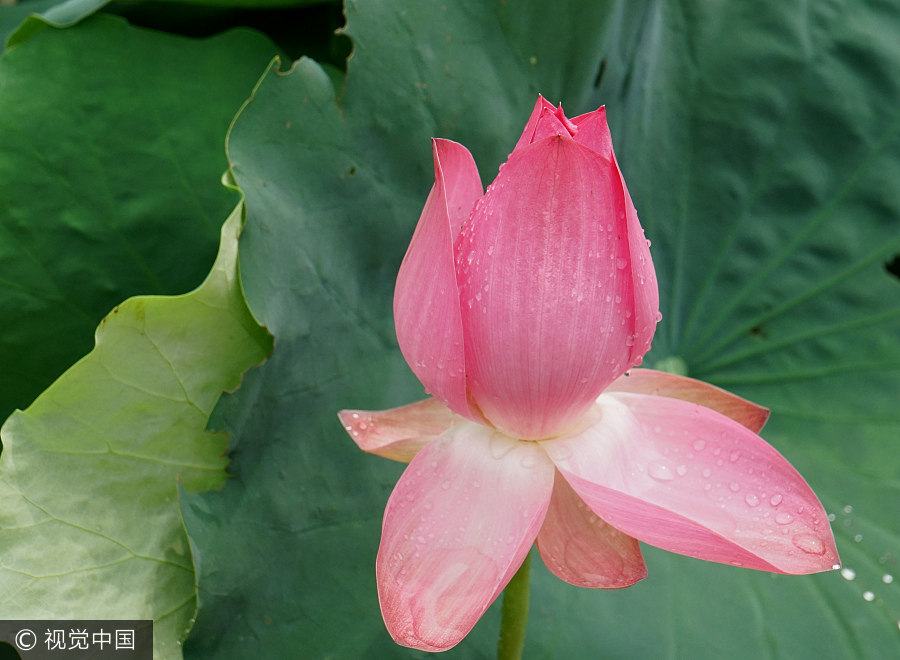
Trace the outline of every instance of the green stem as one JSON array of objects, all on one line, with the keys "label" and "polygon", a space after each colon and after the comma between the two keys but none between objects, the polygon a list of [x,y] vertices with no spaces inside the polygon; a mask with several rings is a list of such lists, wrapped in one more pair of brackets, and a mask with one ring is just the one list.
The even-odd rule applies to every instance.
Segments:
[{"label": "green stem", "polygon": [[504,590],[501,614],[502,618],[497,653],[498,660],[521,660],[528,618],[530,569],[531,552],[529,551],[520,567]]}]

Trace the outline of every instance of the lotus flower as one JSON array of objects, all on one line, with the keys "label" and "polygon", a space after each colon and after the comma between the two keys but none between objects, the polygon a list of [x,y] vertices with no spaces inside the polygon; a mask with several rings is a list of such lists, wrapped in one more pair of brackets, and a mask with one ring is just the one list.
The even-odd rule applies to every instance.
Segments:
[{"label": "lotus flower", "polygon": [[433,141],[435,181],[398,275],[394,303],[396,332],[403,355],[432,398],[383,412],[345,410],[338,416],[362,450],[409,463],[387,503],[376,569],[381,610],[388,630],[397,643],[427,651],[445,650],[460,642],[508,583],[535,542],[547,568],[563,580],[582,587],[619,588],[632,585],[647,575],[638,541],[695,558],[778,573],[801,574],[833,569],[839,561],[825,511],[803,478],[774,448],[756,434],[769,416],[766,409],[699,381],[647,369],[633,369],[649,349],[659,317],[657,283],[646,240],[615,158],[603,108],[572,119],[540,97],[520,139],[485,194],[471,154],[462,145],[442,139]]}]

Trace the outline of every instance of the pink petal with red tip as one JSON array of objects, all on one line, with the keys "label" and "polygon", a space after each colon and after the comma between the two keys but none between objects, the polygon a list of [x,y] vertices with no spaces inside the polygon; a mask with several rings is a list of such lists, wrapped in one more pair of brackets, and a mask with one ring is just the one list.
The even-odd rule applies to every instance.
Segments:
[{"label": "pink petal with red tip", "polygon": [[462,417],[455,414],[439,401],[433,398],[392,409],[381,411],[343,410],[338,415],[346,431],[362,450],[387,458],[408,463],[422,447],[457,423],[464,421]]},{"label": "pink petal with red tip", "polygon": [[545,515],[553,487],[554,468],[537,444],[514,441],[477,424],[465,423],[427,445],[407,467],[387,503],[376,569],[382,613],[389,632],[397,643],[426,651],[441,651],[456,645],[470,630],[514,575],[535,539]]},{"label": "pink petal with red tip", "polygon": [[481,196],[481,184],[474,160],[464,146],[446,140],[433,140],[435,181],[398,274],[394,298],[394,319],[399,346],[410,367],[428,391],[446,404],[452,411],[471,418],[466,398],[465,369],[462,328],[453,252],[453,242],[463,221]]},{"label": "pink petal with red tip", "polygon": [[769,416],[770,410],[731,393],[702,381],[655,370],[641,368],[632,370],[620,377],[607,387],[606,392],[628,392],[670,397],[699,404],[725,415],[757,433],[763,428]]},{"label": "pink petal with red tip", "polygon": [[554,489],[547,515],[537,539],[537,544],[544,563],[557,577],[575,586],[611,589],[628,587],[647,576],[647,569],[641,553],[638,541],[616,529],[597,516],[581,499],[561,475],[557,474],[554,483]]},{"label": "pink petal with red tip", "polygon": [[706,560],[782,573],[801,574],[830,570],[840,563],[825,511],[803,478],[772,446],[740,424],[710,409],[673,398],[627,393],[614,393],[602,395],[578,434],[541,443],[572,487],[599,516],[622,531],[654,546]]},{"label": "pink petal with red tip", "polygon": [[[635,318],[644,318],[648,311],[634,309],[636,281],[629,266],[633,261],[625,204],[618,172],[612,163],[566,136],[554,136],[515,151],[462,229],[456,247],[469,392],[488,420],[507,434],[523,438],[544,438],[566,430],[584,413],[601,391],[633,363]],[[643,263],[652,269],[648,256]]]}]

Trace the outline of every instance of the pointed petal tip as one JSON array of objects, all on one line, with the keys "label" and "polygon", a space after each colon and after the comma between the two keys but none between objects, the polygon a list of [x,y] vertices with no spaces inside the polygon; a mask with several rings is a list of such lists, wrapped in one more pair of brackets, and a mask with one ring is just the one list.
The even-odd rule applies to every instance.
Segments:
[{"label": "pointed petal tip", "polygon": [[361,450],[390,459],[408,463],[426,444],[462,420],[436,399],[430,398],[418,402],[383,411],[343,410],[337,414],[344,428]]},{"label": "pointed petal tip", "polygon": [[635,368],[622,375],[607,388],[607,392],[628,392],[673,398],[698,404],[727,416],[756,433],[762,429],[769,417],[770,411],[766,408],[706,382],[683,376],[647,368]]}]

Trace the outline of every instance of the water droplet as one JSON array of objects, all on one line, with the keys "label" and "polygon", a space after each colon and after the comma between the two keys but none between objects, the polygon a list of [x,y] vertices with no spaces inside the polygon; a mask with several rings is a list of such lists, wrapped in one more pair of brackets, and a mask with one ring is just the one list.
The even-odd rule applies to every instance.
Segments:
[{"label": "water droplet", "polygon": [[883,583],[887,584],[891,584],[892,583],[894,579],[892,575],[890,574],[883,574],[882,579]]},{"label": "water droplet", "polygon": [[536,456],[532,453],[528,452],[521,458],[520,463],[523,468],[530,469],[534,468],[538,464],[538,460]]},{"label": "water droplet", "polygon": [[353,419],[359,419],[360,415],[357,413],[353,413],[352,416]]},{"label": "water droplet", "polygon": [[441,488],[444,490],[449,490],[451,486],[450,480],[446,480],[441,483]]},{"label": "water droplet", "polygon": [[692,446],[696,451],[701,451],[705,449],[706,445],[706,441],[702,439],[698,439],[693,441]]},{"label": "water droplet", "polygon": [[829,522],[833,522],[836,518],[835,514],[831,513],[827,515]]},{"label": "water droplet", "polygon": [[494,248],[494,246],[493,245],[489,245],[487,249],[487,255],[490,256],[492,255]]},{"label": "water droplet", "polygon": [[628,335],[626,338],[625,342],[626,346],[633,346],[635,342],[635,338],[634,335]]},{"label": "water droplet", "polygon": [[674,475],[671,469],[667,464],[660,462],[651,462],[648,466],[648,472],[651,477],[657,480],[664,481],[668,481],[674,479]]},{"label": "water droplet", "polygon": [[616,304],[620,304],[622,301],[622,299],[620,295],[616,295],[615,298],[615,302]]},{"label": "water droplet", "polygon": [[676,468],[676,473],[680,476],[684,476],[686,475],[688,470],[686,466],[684,465],[678,465]]},{"label": "water droplet", "polygon": [[736,451],[735,451],[733,452],[732,452],[729,458],[729,461],[733,463],[737,461],[740,457],[740,452]]},{"label": "water droplet", "polygon": [[798,534],[792,537],[792,544],[804,553],[816,555],[823,555],[826,551],[825,545],[821,538],[812,534]]},{"label": "water droplet", "polygon": [[783,498],[781,494],[775,493],[770,499],[770,505],[774,507],[779,505],[782,502]]},{"label": "water droplet", "polygon": [[625,268],[627,265],[627,260],[621,257],[616,260],[616,265],[617,269],[621,270]]},{"label": "water droplet", "polygon": [[854,537],[854,541],[858,543],[862,541],[863,540],[863,536],[860,534],[856,534]]},{"label": "water droplet", "polygon": [[842,568],[841,573],[842,577],[850,582],[856,578],[856,574],[854,570],[850,568]]},{"label": "water droplet", "polygon": [[866,591],[862,594],[864,601],[865,599],[868,603],[874,600],[875,596],[873,592],[871,591]]},{"label": "water droplet", "polygon": [[793,521],[793,517],[791,514],[784,512],[780,512],[775,515],[775,522],[780,525],[785,525],[789,524]]},{"label": "water droplet", "polygon": [[658,311],[656,317],[656,319],[657,323],[661,321],[663,317],[661,313],[661,312]]},{"label": "water droplet", "polygon": [[704,468],[702,472],[702,476],[705,478],[709,478],[711,475],[711,469],[709,468]]},{"label": "water droplet", "polygon": [[732,482],[731,484],[730,482],[729,489],[733,492],[738,492],[740,489],[740,484],[736,482]]},{"label": "water droplet", "polygon": [[755,494],[749,493],[745,496],[745,501],[748,506],[753,507],[758,506],[760,502],[758,497]]},{"label": "water droplet", "polygon": [[360,422],[358,426],[359,429],[364,431],[365,430],[368,428],[368,424],[367,424],[364,422]]},{"label": "water droplet", "polygon": [[494,433],[489,440],[489,450],[493,458],[498,460],[502,458],[516,447],[518,443],[498,433]]},{"label": "water droplet", "polygon": [[614,227],[612,223],[608,223],[606,227],[607,231],[613,231]]},{"label": "water droplet", "polygon": [[843,507],[843,513],[848,514],[852,513],[853,509],[852,505],[847,505]]}]

